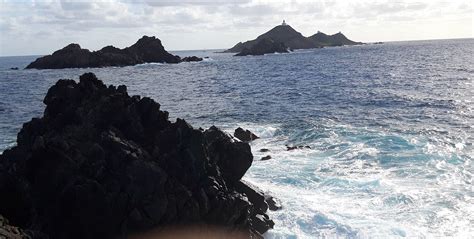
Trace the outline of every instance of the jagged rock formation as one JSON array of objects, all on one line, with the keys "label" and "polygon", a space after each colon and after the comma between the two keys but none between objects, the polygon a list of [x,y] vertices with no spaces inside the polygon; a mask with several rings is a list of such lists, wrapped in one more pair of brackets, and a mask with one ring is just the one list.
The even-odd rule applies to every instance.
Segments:
[{"label": "jagged rock formation", "polygon": [[282,43],[291,49],[303,49],[316,48],[320,46],[316,45],[311,41],[298,32],[288,25],[280,25],[275,27],[269,31],[257,37],[256,39],[244,42],[245,43],[239,42],[233,47],[223,52],[234,53],[238,53],[246,48],[250,49],[262,39],[268,39],[272,40],[277,43]]},{"label": "jagged rock formation", "polygon": [[327,46],[353,45],[362,43],[358,42],[354,42],[348,39],[341,33],[329,36],[323,33],[318,32],[318,33],[310,37],[306,37],[288,25],[284,24],[275,27],[269,31],[257,37],[256,39],[244,42],[245,43],[239,42],[233,47],[222,52],[227,53],[237,53],[242,52],[245,48],[249,49],[256,44],[262,39],[270,39],[277,43],[282,43],[291,49],[304,49],[319,48]]},{"label": "jagged rock formation", "polygon": [[355,42],[351,40],[349,40],[346,36],[341,33],[339,33],[332,35],[328,35],[324,33],[317,31],[319,32],[307,38],[314,42],[320,45],[325,46],[333,46],[354,45],[359,45],[363,43],[359,42]]},{"label": "jagged rock formation", "polygon": [[[170,54],[166,51],[158,38],[152,37],[144,36],[136,42],[136,43],[129,47],[122,49],[117,48],[113,46],[106,46],[100,50],[91,52],[87,49],[83,49],[77,44],[70,44],[62,49],[56,51],[51,55],[44,56],[37,59],[26,67],[28,69],[32,68],[37,69],[51,69],[74,68],[99,67],[120,66],[126,66],[147,63],[178,63],[182,61],[181,57]],[[188,60],[198,61],[203,58],[188,58]]]},{"label": "jagged rock formation", "polygon": [[239,127],[236,129],[235,130],[233,135],[238,139],[244,142],[249,142],[259,138],[259,137],[250,131],[248,130],[244,130],[243,128]]},{"label": "jagged rock formation", "polygon": [[81,76],[78,83],[72,80],[60,80],[50,88],[44,100],[46,107],[43,118],[35,118],[24,124],[18,135],[16,146],[3,152],[0,156],[0,214],[9,219],[12,225],[53,238],[83,239],[92,238],[125,238],[131,234],[156,229],[160,230],[170,226],[212,225],[222,227],[229,231],[241,231],[250,238],[260,238],[262,233],[273,227],[273,223],[265,213],[268,205],[263,193],[248,186],[240,180],[252,163],[253,159],[249,144],[235,140],[229,135],[214,127],[204,131],[195,129],[180,118],[173,123],[168,120],[168,112],[160,110],[160,105],[149,98],[129,95],[125,86],[106,86],[90,72]]},{"label": "jagged rock formation", "polygon": [[272,53],[288,53],[288,47],[283,43],[278,43],[270,39],[266,38],[258,40],[255,45],[253,45],[249,48],[245,48],[239,53],[234,56],[238,56],[257,55],[262,55]]}]

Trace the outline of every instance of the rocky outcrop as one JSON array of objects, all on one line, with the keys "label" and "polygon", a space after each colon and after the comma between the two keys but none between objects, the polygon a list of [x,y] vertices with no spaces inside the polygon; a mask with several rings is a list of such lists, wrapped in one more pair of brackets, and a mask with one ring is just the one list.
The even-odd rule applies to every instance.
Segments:
[{"label": "rocky outcrop", "polygon": [[222,52],[227,53],[239,53],[246,49],[251,49],[255,45],[262,39],[270,39],[277,43],[282,43],[286,46],[291,49],[305,49],[320,48],[326,46],[333,46],[350,45],[363,44],[361,43],[352,41],[348,39],[341,33],[329,36],[323,33],[319,32],[313,36],[307,37],[298,32],[290,26],[285,24],[283,24],[273,28],[269,31],[257,37],[256,39],[244,42],[239,42],[233,47]]},{"label": "rocky outcrop", "polygon": [[317,31],[319,32],[309,37],[308,38],[316,44],[318,44],[322,46],[334,46],[355,45],[359,45],[364,43],[359,42],[355,42],[351,40],[349,40],[346,36],[339,32],[339,33],[332,35],[328,35],[324,33]]},{"label": "rocky outcrop", "polygon": [[271,160],[270,159],[272,158],[271,155],[268,155],[263,157],[262,156],[261,161]]},{"label": "rocky outcrop", "polygon": [[313,42],[308,39],[288,25],[280,25],[275,27],[269,31],[259,36],[253,40],[247,41],[243,43],[240,42],[233,47],[223,52],[230,53],[237,53],[241,52],[245,49],[250,49],[259,42],[264,39],[269,39],[279,44],[282,43],[288,48],[293,49],[305,49],[316,48],[320,47]]},{"label": "rocky outcrop", "polygon": [[259,138],[259,137],[250,131],[248,130],[244,130],[243,128],[239,127],[234,131],[234,137],[235,137],[240,140],[244,142],[249,142]]},{"label": "rocky outcrop", "polygon": [[298,149],[311,149],[311,147],[307,145],[303,145],[293,146],[285,145],[287,149],[287,151],[290,151]]},{"label": "rocky outcrop", "polygon": [[250,48],[245,48],[239,53],[234,56],[261,55],[272,53],[288,53],[288,47],[283,43],[278,43],[270,39],[266,38],[265,39],[261,39],[257,41],[254,45],[250,46]]},{"label": "rocky outcrop", "polygon": [[[177,63],[182,62],[182,59],[178,56],[173,55],[167,52],[162,45],[160,39],[153,37],[144,36],[136,42],[136,43],[129,47],[122,49],[117,48],[113,46],[107,46],[97,51],[92,52],[86,49],[82,49],[79,44],[70,44],[62,49],[56,51],[51,55],[44,56],[37,59],[26,67],[28,69],[32,68],[37,69],[51,69],[74,68],[100,67],[121,66],[127,66],[146,63]],[[190,58],[188,57],[186,61],[192,60],[195,61],[199,61],[199,58]]]},{"label": "rocky outcrop", "polygon": [[186,57],[182,58],[182,62],[198,62],[203,60],[203,58],[195,56],[188,56],[190,57]]},{"label": "rocky outcrop", "polygon": [[250,238],[260,238],[262,233],[273,227],[273,223],[266,213],[268,206],[262,193],[256,189],[248,187],[240,180],[252,163],[253,159],[249,144],[238,141],[215,127],[205,130],[192,128],[185,120],[168,121],[168,112],[160,110],[160,105],[149,98],[128,95],[126,86],[106,86],[90,72],[81,76],[78,83],[72,80],[60,80],[49,89],[44,101],[46,108],[42,118],[35,118],[24,124],[18,135],[16,146],[3,152],[0,156],[0,214],[9,219],[11,224],[27,230],[33,230],[52,238],[125,238],[131,234],[163,229],[168,227],[205,225],[218,226],[226,230],[243,232]]}]

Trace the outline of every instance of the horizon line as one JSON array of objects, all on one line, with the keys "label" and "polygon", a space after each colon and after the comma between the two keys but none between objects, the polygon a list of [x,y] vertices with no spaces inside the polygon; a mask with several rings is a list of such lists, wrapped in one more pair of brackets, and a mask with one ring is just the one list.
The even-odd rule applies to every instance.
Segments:
[{"label": "horizon line", "polygon": [[[401,40],[397,40],[381,41],[361,42],[364,43],[374,43],[381,42],[386,43],[403,42],[407,42],[426,41],[447,40],[461,40],[474,39],[474,35],[470,37],[449,38],[428,39],[421,39]],[[175,49],[169,50],[165,49],[166,51],[171,52],[193,51],[198,51],[225,50],[230,48],[204,48],[202,49]],[[38,54],[18,55],[0,55],[0,57],[17,57],[38,56],[44,56],[52,54],[52,53],[48,54]]]}]

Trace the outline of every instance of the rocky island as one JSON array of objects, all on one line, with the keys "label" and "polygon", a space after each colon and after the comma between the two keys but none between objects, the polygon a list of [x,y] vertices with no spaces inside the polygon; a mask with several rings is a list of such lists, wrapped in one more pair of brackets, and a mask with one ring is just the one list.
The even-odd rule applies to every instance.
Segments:
[{"label": "rocky island", "polygon": [[268,38],[264,38],[257,41],[254,45],[250,46],[250,48],[243,48],[241,52],[235,55],[237,56],[258,55],[263,55],[269,53],[288,53],[288,47],[283,43],[278,43]]},{"label": "rocky island", "polygon": [[217,227],[227,233],[239,233],[246,238],[262,238],[262,234],[274,226],[266,211],[281,208],[275,200],[241,179],[252,163],[253,158],[249,144],[236,139],[213,126],[206,130],[194,128],[181,118],[170,123],[167,111],[162,111],[159,104],[147,97],[129,96],[126,86],[107,86],[90,73],[80,76],[80,81],[60,80],[48,90],[43,102],[46,106],[43,117],[35,118],[24,124],[17,137],[17,145],[4,151],[0,156],[0,232],[8,238],[66,238],[70,239],[105,238],[122,238],[152,230],[158,233],[168,228],[207,227]]},{"label": "rocky island", "polygon": [[51,55],[44,56],[37,59],[26,67],[28,69],[51,69],[74,68],[100,67],[121,66],[127,66],[146,63],[179,63],[185,61],[201,61],[203,59],[195,56],[182,58],[171,54],[165,50],[159,38],[154,37],[144,36],[135,43],[129,47],[122,49],[117,48],[113,46],[107,46],[97,51],[90,51],[87,49],[82,49],[79,44],[72,43],[62,49],[56,51]]},{"label": "rocky island", "polygon": [[[272,48],[268,47],[270,39],[275,44],[281,44],[291,49],[308,49],[332,46],[355,45],[359,45],[363,43],[350,40],[340,32],[333,35],[327,35],[321,32],[319,32],[309,37],[305,37],[283,21],[283,23],[273,28],[267,32],[257,37],[256,39],[238,43],[233,47],[227,50],[223,51],[223,53],[238,53],[237,56],[246,55],[260,55],[262,54],[278,52]],[[267,43],[263,45],[262,40]]]}]

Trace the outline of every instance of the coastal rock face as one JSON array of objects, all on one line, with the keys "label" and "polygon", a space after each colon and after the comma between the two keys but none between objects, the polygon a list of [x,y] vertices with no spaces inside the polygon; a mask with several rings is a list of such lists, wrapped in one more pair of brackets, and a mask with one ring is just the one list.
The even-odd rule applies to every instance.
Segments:
[{"label": "coastal rock face", "polygon": [[249,48],[245,48],[239,53],[234,56],[261,55],[272,53],[288,53],[288,47],[283,43],[278,43],[270,39],[266,38],[264,39],[259,39],[257,43],[253,45]]},{"label": "coastal rock face", "polygon": [[164,229],[168,226],[214,225],[233,231],[242,231],[250,238],[260,238],[262,233],[273,227],[273,223],[265,213],[268,207],[262,200],[260,192],[248,187],[240,180],[254,160],[248,143],[236,141],[216,127],[212,127],[206,131],[195,129],[180,118],[173,123],[168,120],[168,112],[160,110],[160,105],[149,98],[129,95],[125,86],[106,86],[91,73],[81,75],[79,84],[72,80],[60,80],[50,88],[44,100],[46,107],[43,118],[35,118],[24,124],[18,135],[17,146],[7,150],[0,156],[0,214],[9,219],[12,225],[53,238],[124,238],[134,233],[144,232],[153,229]]},{"label": "coastal rock face", "polygon": [[[74,68],[99,67],[122,66],[126,66],[147,63],[177,63],[182,62],[182,59],[178,56],[173,55],[167,52],[162,45],[160,39],[153,37],[144,36],[136,42],[136,43],[129,47],[122,49],[117,48],[113,46],[107,46],[98,51],[92,52],[86,49],[82,49],[78,44],[71,44],[55,52],[51,55],[44,56],[37,59],[26,67],[28,69],[32,68],[37,69],[51,69]],[[198,61],[195,57],[191,59]]]},{"label": "coastal rock face", "polygon": [[291,49],[306,49],[319,48],[327,46],[357,45],[363,43],[352,41],[348,39],[341,33],[333,35],[327,35],[323,33],[319,32],[311,37],[305,37],[290,26],[285,24],[282,24],[259,36],[256,39],[244,42],[245,43],[239,42],[233,47],[222,52],[227,53],[239,53],[246,49],[251,49],[255,45],[262,39],[270,39],[277,43],[282,43]]}]

